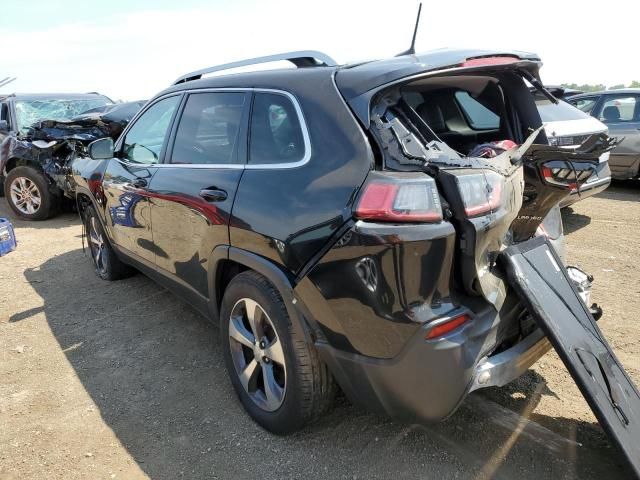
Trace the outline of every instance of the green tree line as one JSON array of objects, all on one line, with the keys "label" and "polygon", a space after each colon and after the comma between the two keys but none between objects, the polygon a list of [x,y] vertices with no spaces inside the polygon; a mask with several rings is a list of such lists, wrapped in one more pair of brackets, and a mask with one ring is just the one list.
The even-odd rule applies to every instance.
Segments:
[{"label": "green tree line", "polygon": [[586,92],[591,92],[605,90],[613,90],[627,88],[640,88],[640,81],[634,80],[629,85],[619,84],[608,87],[603,84],[585,84],[579,85],[575,83],[564,83],[560,85],[563,87],[578,90]]}]

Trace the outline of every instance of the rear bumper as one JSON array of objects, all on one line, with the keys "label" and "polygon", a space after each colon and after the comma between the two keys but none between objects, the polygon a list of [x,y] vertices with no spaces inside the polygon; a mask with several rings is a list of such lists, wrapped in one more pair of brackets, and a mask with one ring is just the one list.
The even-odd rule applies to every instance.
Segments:
[{"label": "rear bumper", "polygon": [[323,358],[347,395],[354,401],[373,411],[383,413],[406,421],[431,422],[442,420],[451,415],[469,392],[485,387],[505,385],[525,372],[532,364],[549,350],[550,345],[540,330],[536,329],[521,341],[495,355],[491,355],[492,344],[502,323],[498,313],[491,308],[480,315],[475,315],[472,320],[447,336],[433,340],[425,340],[428,325],[421,327],[398,356],[392,359],[377,359],[337,350],[325,343],[320,342],[317,346]]},{"label": "rear bumper", "polygon": [[505,351],[483,360],[477,365],[472,385],[469,390],[469,392],[482,388],[494,386],[500,387],[519,377],[522,374],[551,348],[551,344],[546,338],[541,330],[537,329],[521,341],[509,349]]}]

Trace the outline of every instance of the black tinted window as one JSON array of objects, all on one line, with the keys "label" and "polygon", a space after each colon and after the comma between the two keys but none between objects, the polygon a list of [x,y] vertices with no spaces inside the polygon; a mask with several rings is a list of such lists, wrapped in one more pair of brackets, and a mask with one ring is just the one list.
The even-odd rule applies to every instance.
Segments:
[{"label": "black tinted window", "polygon": [[172,96],[159,101],[146,110],[136,121],[127,133],[125,138],[123,152],[126,159],[130,161],[138,163],[152,164],[158,162],[161,150],[172,118],[180,99],[180,96]]},{"label": "black tinted window", "polygon": [[180,120],[176,134],[171,163],[194,164],[226,164],[237,163],[237,154],[238,136],[246,95],[243,93],[225,92],[193,94],[189,96]]},{"label": "black tinted window", "polygon": [[489,129],[498,129],[500,120],[499,116],[476,100],[466,91],[457,91],[455,94],[456,99],[461,108],[464,112],[470,126],[474,129],[478,129],[482,130]]},{"label": "black tinted window", "polygon": [[250,138],[250,163],[259,164],[292,163],[302,160],[305,154],[304,138],[299,119],[293,104],[289,98],[281,94],[265,93],[256,93],[253,105]]}]

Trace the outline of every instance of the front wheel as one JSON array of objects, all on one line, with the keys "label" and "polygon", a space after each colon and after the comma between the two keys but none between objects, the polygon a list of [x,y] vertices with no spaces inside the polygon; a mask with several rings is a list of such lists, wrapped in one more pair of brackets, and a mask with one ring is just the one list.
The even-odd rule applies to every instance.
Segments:
[{"label": "front wheel", "polygon": [[336,386],[326,366],[320,360],[315,349],[293,328],[284,303],[279,293],[267,279],[254,272],[245,272],[235,276],[224,293],[221,311],[221,339],[226,367],[233,386],[244,408],[254,420],[264,428],[274,433],[285,434],[295,431],[330,407],[335,396]]},{"label": "front wheel", "polygon": [[11,170],[6,177],[4,184],[5,195],[10,206],[15,213],[24,218],[31,220],[45,220],[54,214],[57,210],[58,198],[51,194],[47,180],[43,173],[31,167],[21,166]]}]

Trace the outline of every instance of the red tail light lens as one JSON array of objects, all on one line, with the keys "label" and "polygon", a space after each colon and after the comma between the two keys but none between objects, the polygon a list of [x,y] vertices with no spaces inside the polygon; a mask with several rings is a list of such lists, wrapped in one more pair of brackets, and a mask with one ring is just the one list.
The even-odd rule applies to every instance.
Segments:
[{"label": "red tail light lens", "polygon": [[473,217],[485,214],[496,210],[501,206],[504,188],[504,178],[495,172],[489,170],[485,171],[476,171],[469,173],[463,173],[456,175],[456,181],[463,201],[465,212],[468,217]]},{"label": "red tail light lens", "polygon": [[470,320],[470,316],[465,313],[452,318],[447,321],[436,326],[429,330],[425,337],[427,339],[431,339],[443,336],[447,334],[461,326]]},{"label": "red tail light lens", "polygon": [[355,217],[359,219],[386,222],[440,222],[442,218],[442,210],[440,200],[435,181],[424,174],[394,173],[372,173],[364,187],[354,212]]}]

